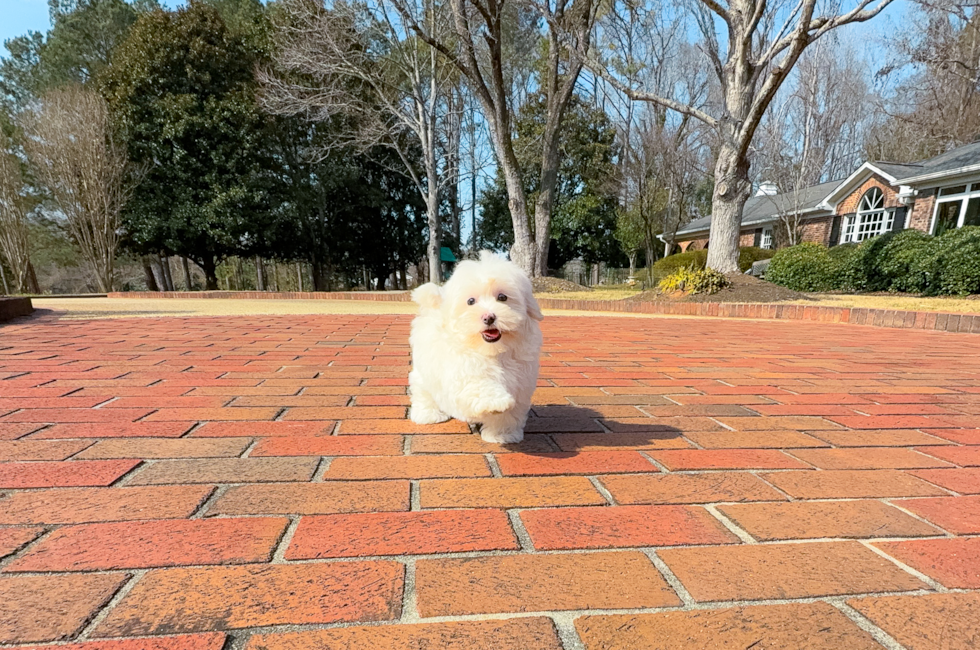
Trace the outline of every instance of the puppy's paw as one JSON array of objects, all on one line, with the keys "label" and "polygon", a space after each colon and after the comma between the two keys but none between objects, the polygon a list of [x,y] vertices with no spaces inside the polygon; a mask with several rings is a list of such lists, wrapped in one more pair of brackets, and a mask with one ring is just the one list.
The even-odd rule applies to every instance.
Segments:
[{"label": "puppy's paw", "polygon": [[504,392],[496,394],[483,396],[472,405],[475,411],[480,414],[493,414],[502,413],[511,410],[516,405],[516,401],[514,397]]},{"label": "puppy's paw", "polygon": [[481,429],[481,437],[485,442],[499,444],[510,444],[522,442],[524,435],[523,430],[509,431],[495,431],[485,427]]},{"label": "puppy's paw", "polygon": [[409,411],[409,419],[416,424],[424,425],[441,423],[449,420],[451,417],[437,409],[429,408],[423,408],[412,406]]}]

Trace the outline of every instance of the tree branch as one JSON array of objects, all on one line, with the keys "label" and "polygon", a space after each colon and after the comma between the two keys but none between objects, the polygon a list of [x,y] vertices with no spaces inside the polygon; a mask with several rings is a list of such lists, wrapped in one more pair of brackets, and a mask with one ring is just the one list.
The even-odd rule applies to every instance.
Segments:
[{"label": "tree branch", "polygon": [[627,96],[630,100],[654,103],[663,107],[695,118],[713,128],[717,128],[718,120],[705,112],[694,107],[651,93],[636,90],[627,86],[611,75],[603,64],[589,57],[583,62],[592,72],[598,75],[617,90]]}]

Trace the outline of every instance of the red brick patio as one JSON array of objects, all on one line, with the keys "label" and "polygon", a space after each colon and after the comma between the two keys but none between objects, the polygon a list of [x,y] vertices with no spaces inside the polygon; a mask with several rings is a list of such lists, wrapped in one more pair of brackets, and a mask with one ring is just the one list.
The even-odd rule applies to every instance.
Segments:
[{"label": "red brick patio", "polygon": [[0,646],[27,647],[60,641],[80,650],[312,650],[316,649],[605,650],[770,648],[955,650],[980,647],[980,336],[813,323],[694,319],[548,317],[541,378],[526,443],[509,449],[486,444],[457,422],[421,428],[405,419],[409,316],[322,316],[62,321],[41,318],[0,327]]}]

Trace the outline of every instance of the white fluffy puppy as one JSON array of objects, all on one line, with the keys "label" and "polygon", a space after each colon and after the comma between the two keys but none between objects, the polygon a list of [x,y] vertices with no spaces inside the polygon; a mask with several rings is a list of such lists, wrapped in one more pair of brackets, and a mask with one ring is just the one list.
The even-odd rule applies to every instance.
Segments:
[{"label": "white fluffy puppy", "polygon": [[481,438],[491,443],[515,443],[521,441],[538,374],[542,336],[538,323],[543,317],[532,291],[530,279],[516,265],[487,251],[482,251],[479,261],[462,261],[443,287],[428,282],[412,292],[412,299],[420,305],[420,312],[412,323],[410,339],[413,368],[409,375],[411,399],[410,419],[417,424],[433,424],[453,418],[469,423],[482,423]]}]

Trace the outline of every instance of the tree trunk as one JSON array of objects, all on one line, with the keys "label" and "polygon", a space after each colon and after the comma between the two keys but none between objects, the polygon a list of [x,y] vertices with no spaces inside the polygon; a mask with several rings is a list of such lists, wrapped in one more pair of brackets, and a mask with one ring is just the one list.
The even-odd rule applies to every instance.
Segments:
[{"label": "tree trunk", "polygon": [[167,291],[175,291],[170,265],[170,260],[169,256],[163,255],[161,252],[160,257],[160,265],[164,279],[164,283]]},{"label": "tree trunk", "polygon": [[[751,183],[749,179],[749,163],[745,156],[740,154],[739,147],[730,139],[721,144],[714,172],[715,184],[712,200],[712,214],[709,235],[707,266],[722,273],[730,273],[739,271],[738,263],[741,220],[744,206],[751,193]],[[730,137],[727,126],[723,126],[722,138]]]},{"label": "tree trunk", "polygon": [[535,204],[534,219],[535,227],[534,231],[535,255],[533,277],[546,276],[548,271],[548,258],[550,243],[550,221],[555,201],[559,159],[558,145],[564,106],[555,107],[550,105],[554,103],[554,98],[550,97],[548,114],[543,136],[539,194]]},{"label": "tree trunk", "polygon": [[427,258],[430,268],[436,270],[432,274],[432,282],[439,284],[443,283],[440,271],[441,265],[441,222],[439,212],[437,182],[430,178],[427,205],[427,221],[429,232],[429,236],[427,248]]},{"label": "tree trunk", "polygon": [[459,188],[462,117],[462,95],[460,90],[452,89],[447,93],[446,138],[446,189],[449,206],[450,224],[454,240],[458,250],[462,251],[461,232],[461,211],[459,199]]},{"label": "tree trunk", "polygon": [[155,281],[159,291],[167,291],[166,283],[161,264],[159,254],[149,255],[148,259]]},{"label": "tree trunk", "polygon": [[35,269],[31,260],[28,260],[27,265],[27,292],[36,295],[41,293],[41,292]]},{"label": "tree trunk", "polygon": [[185,289],[187,291],[192,291],[193,284],[192,283],[192,278],[190,270],[188,258],[186,257],[181,257],[182,268],[184,277]]},{"label": "tree trunk", "polygon": [[[510,125],[504,112],[508,109],[504,106],[491,121],[492,125],[490,131],[497,160],[503,174],[508,197],[508,206],[512,219],[514,242],[510,251],[510,259],[530,276],[534,278],[535,260],[535,249],[530,230],[526,196],[522,181],[520,168],[510,138]],[[483,106],[485,110],[492,107]]]},{"label": "tree trunk", "polygon": [[143,269],[148,290],[151,291],[156,292],[160,291],[159,286],[154,275],[154,272],[149,257],[145,255],[141,257],[141,262]]},{"label": "tree trunk", "polygon": [[219,290],[217,275],[216,274],[216,263],[213,257],[207,256],[201,261],[203,262],[202,269],[204,272],[206,280],[206,290],[211,291]]},{"label": "tree trunk", "polygon": [[236,290],[241,291],[246,289],[244,272],[242,260],[240,257],[235,257],[235,261],[234,265],[236,284]]},{"label": "tree trunk", "polygon": [[272,282],[271,286],[273,291],[277,292],[279,291],[278,278],[278,270],[277,263],[274,258],[271,262],[271,266],[272,270],[271,274]]},{"label": "tree trunk", "polygon": [[296,262],[296,267],[298,286],[298,291],[303,293],[304,288],[303,281],[302,262]]},{"label": "tree trunk", "polygon": [[2,260],[0,260],[0,280],[2,280],[3,289],[3,293],[6,295],[10,294],[9,287],[4,269]]},{"label": "tree trunk", "polygon": [[266,291],[266,282],[262,258],[256,255],[255,259],[257,291]]},{"label": "tree trunk", "polygon": [[634,250],[628,254],[629,262],[629,279],[633,279],[635,272],[636,262],[638,251]]}]

